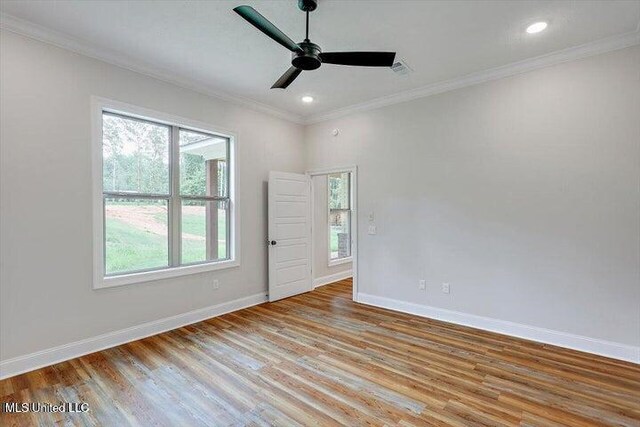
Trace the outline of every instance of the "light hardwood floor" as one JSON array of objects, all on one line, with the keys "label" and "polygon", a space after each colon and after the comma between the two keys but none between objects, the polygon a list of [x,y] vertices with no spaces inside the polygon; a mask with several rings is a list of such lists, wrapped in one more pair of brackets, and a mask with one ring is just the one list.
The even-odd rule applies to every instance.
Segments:
[{"label": "light hardwood floor", "polygon": [[640,366],[628,363],[358,304],[351,302],[351,281],[343,281],[275,303],[267,303],[1,381],[2,402],[40,402],[87,401],[91,408],[88,414],[0,414],[0,425],[101,425],[105,426],[150,425],[194,426],[203,425],[316,425],[463,426],[488,425],[567,426],[613,425],[640,426]]}]

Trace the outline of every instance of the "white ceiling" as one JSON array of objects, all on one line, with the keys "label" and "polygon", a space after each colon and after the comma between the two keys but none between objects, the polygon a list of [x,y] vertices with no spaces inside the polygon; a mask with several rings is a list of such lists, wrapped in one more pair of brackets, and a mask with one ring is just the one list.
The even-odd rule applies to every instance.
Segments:
[{"label": "white ceiling", "polygon": [[[270,90],[270,86],[291,65],[288,51],[256,30],[231,10],[239,4],[250,4],[296,41],[304,38],[304,14],[297,8],[295,0],[163,1],[84,1],[80,0],[32,1],[1,0],[0,12],[60,33],[110,57],[117,55],[122,59],[210,90],[247,98],[302,117],[309,117],[460,77],[606,38],[637,31],[640,19],[640,1],[343,1],[319,0],[319,8],[311,14],[310,39],[327,51],[354,50],[395,50],[415,71],[410,75],[400,76],[387,69],[344,67],[327,64],[315,71],[305,72],[286,90]],[[524,32],[529,24],[541,20],[549,21],[548,30],[535,35]],[[301,103],[300,97],[307,94],[314,96],[317,101],[309,105]]]}]

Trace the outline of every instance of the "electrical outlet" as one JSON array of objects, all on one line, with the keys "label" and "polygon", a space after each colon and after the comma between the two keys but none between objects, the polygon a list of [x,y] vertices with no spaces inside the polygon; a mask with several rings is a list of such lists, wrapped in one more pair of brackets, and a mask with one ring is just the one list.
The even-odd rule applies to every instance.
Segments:
[{"label": "electrical outlet", "polygon": [[368,230],[368,234],[371,235],[376,235],[377,233],[377,227],[374,225],[369,225]]},{"label": "electrical outlet", "polygon": [[450,292],[450,287],[449,283],[442,283],[442,292],[446,294],[449,294]]},{"label": "electrical outlet", "polygon": [[212,288],[215,290],[218,290],[219,288],[219,280],[215,279],[217,280],[213,280],[212,284]]},{"label": "electrical outlet", "polygon": [[369,222],[373,222],[375,219],[375,215],[373,211],[371,212],[369,212],[368,217]]},{"label": "electrical outlet", "polygon": [[419,289],[422,290],[426,290],[426,280],[419,280]]}]

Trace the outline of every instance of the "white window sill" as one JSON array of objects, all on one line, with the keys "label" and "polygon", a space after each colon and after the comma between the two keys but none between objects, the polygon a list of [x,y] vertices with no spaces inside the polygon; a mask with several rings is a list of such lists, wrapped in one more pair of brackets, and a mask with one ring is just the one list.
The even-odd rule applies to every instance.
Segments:
[{"label": "white window sill", "polygon": [[214,262],[210,263],[177,267],[159,270],[110,276],[99,279],[94,283],[94,289],[108,288],[113,287],[146,282],[165,279],[178,277],[187,275],[224,269],[238,267],[241,263],[237,260],[228,260],[226,261]]},{"label": "white window sill", "polygon": [[349,257],[332,260],[329,260],[328,265],[330,267],[344,264],[353,262],[352,261],[352,256],[349,256]]}]

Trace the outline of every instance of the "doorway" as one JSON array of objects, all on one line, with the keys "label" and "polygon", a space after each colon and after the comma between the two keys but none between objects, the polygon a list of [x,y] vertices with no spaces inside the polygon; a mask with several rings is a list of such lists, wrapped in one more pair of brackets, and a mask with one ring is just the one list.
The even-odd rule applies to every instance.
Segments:
[{"label": "doorway", "polygon": [[357,266],[358,262],[357,249],[358,232],[357,223],[357,166],[352,166],[307,171],[311,184],[311,214],[312,232],[311,255],[312,275],[314,288],[351,277],[353,282],[352,291],[352,299],[357,302]]}]

